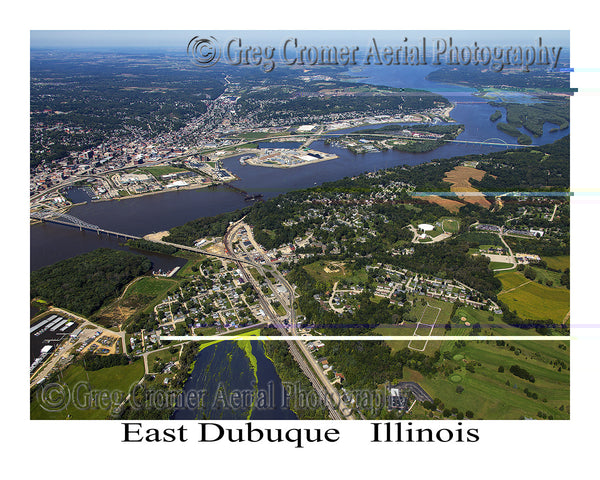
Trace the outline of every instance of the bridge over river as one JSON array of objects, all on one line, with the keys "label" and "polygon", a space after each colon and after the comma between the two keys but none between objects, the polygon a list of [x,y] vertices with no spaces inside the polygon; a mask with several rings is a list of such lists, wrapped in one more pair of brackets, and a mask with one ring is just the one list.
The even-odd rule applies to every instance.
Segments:
[{"label": "bridge over river", "polygon": [[[77,228],[81,231],[85,230],[95,232],[99,235],[104,234],[120,238],[136,240],[144,239],[140,236],[109,230],[93,224],[91,224],[71,215],[62,212],[50,210],[43,210],[30,213],[30,218],[44,222]],[[251,260],[213,252],[206,251],[195,247],[167,242],[160,240],[146,240],[154,243],[171,246],[183,250],[215,257],[227,260],[236,261],[255,266],[260,266],[260,264]]]}]

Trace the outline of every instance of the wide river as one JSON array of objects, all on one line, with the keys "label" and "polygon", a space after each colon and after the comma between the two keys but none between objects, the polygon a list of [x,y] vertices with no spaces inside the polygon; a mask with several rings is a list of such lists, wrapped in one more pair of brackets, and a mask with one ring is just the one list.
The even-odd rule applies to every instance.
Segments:
[{"label": "wide river", "polygon": [[[311,148],[337,154],[339,158],[330,161],[289,169],[280,169],[240,165],[238,157],[223,160],[224,166],[241,178],[234,184],[247,191],[263,193],[266,199],[288,191],[304,188],[368,171],[383,169],[405,164],[413,165],[436,159],[471,154],[487,153],[504,149],[506,147],[474,144],[447,144],[432,152],[415,154],[392,151],[355,155],[344,149],[324,145],[323,141],[313,142]],[[234,210],[248,205],[241,195],[224,188],[179,191],[109,202],[91,202],[71,208],[70,215],[111,230],[140,235],[168,229],[194,219]],[[403,68],[377,67],[366,68],[359,72],[361,82],[398,87],[419,88],[432,91],[445,96],[456,105],[451,114],[456,121],[465,125],[465,131],[459,135],[458,140],[482,141],[499,138],[508,143],[515,143],[515,139],[498,130],[488,117],[497,109],[474,95],[472,88],[434,83],[424,79],[433,67],[423,66],[411,66]],[[122,241],[67,227],[49,224],[31,226],[31,270],[101,247],[123,248]],[[552,126],[546,123],[542,137],[532,137],[534,144],[550,143],[569,133],[569,129],[550,133]],[[185,262],[168,256],[150,256],[156,268],[171,268]],[[511,101],[530,102],[530,98],[522,94],[511,95]],[[276,144],[294,147],[294,143]]]}]

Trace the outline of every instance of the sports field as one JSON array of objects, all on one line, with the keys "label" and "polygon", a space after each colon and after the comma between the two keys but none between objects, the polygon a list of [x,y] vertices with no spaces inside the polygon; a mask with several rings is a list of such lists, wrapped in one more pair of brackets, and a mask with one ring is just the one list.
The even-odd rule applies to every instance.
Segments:
[{"label": "sports field", "polygon": [[169,165],[165,165],[161,166],[143,167],[138,170],[148,173],[152,175],[157,179],[161,179],[161,176],[167,174],[186,171],[185,169],[171,166]]},{"label": "sports field", "polygon": [[511,263],[503,262],[490,262],[489,267],[492,270],[497,270],[513,268],[515,266]]},{"label": "sports field", "polygon": [[[441,308],[432,306],[428,304],[426,304],[413,334],[416,337],[427,337],[431,335],[441,312]],[[408,348],[420,351],[424,351],[427,346],[428,340],[411,340],[408,344]]]},{"label": "sports field", "polygon": [[454,234],[458,233],[460,226],[460,225],[459,221],[453,218],[443,218],[442,220],[441,218],[442,226],[445,232]]}]

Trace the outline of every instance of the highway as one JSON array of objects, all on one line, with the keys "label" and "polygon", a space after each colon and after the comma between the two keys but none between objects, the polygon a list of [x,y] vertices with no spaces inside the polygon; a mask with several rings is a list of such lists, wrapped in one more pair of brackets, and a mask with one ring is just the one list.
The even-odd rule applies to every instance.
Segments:
[{"label": "highway", "polygon": [[[344,403],[339,392],[331,383],[303,342],[290,340],[286,340],[291,354],[299,365],[304,374],[308,377],[316,392],[328,408],[331,418],[335,420],[348,419],[354,419],[351,409]],[[245,266],[241,263],[237,263],[246,280],[252,284],[258,295],[259,302],[264,310],[266,319],[285,337],[291,335],[283,321],[287,318],[279,317],[268,300],[263,293],[257,281],[250,272],[246,271]],[[295,318],[294,305],[294,294],[291,286],[287,281],[274,267],[272,271],[274,277],[286,288],[289,295],[288,299],[281,295],[265,275],[265,278],[274,294],[286,311],[288,320],[292,331],[292,335],[296,334],[297,323]],[[244,228],[248,235],[249,240],[264,260],[266,264],[270,264],[270,260],[263,254],[262,250],[254,239],[250,228],[242,219],[229,227],[223,238],[223,242],[228,252],[239,262],[241,258],[235,254],[233,248],[233,238],[240,229]],[[254,263],[260,272],[264,270],[262,265]]]}]

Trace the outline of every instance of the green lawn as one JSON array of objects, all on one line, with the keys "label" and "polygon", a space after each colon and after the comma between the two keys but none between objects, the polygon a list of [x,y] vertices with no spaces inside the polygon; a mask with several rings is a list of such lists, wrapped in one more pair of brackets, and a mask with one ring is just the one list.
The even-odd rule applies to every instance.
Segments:
[{"label": "green lawn", "polygon": [[[138,360],[131,364],[101,369],[96,371],[85,371],[81,365],[70,365],[59,379],[58,382],[66,386],[71,396],[71,401],[62,410],[50,412],[45,410],[40,403],[40,397],[35,395],[30,405],[30,419],[67,419],[67,413],[73,419],[104,419],[109,416],[114,405],[109,407],[110,402],[106,403],[108,408],[99,408],[93,405],[87,409],[85,400],[90,391],[105,391],[116,398],[127,394],[134,384],[138,382],[144,374],[143,360]],[[76,389],[77,384],[82,385]],[[72,400],[77,397],[77,402]]]},{"label": "green lawn", "polygon": [[148,361],[149,371],[153,372],[154,363],[158,360],[165,364],[171,361],[178,361],[179,355],[180,347],[177,347],[175,353],[171,354],[168,349],[163,350],[151,353],[148,356]]},{"label": "green lawn", "polygon": [[490,262],[489,268],[492,270],[503,269],[513,267],[513,264],[505,262]]},{"label": "green lawn", "polygon": [[[443,336],[445,333],[444,325],[449,321],[453,307],[452,303],[442,301],[418,295],[415,299],[415,304],[411,310],[411,314],[415,315],[418,320],[422,318],[422,323],[432,324],[438,314],[438,309],[429,307],[439,307],[441,310],[435,324],[435,328],[432,330],[431,335],[438,336]],[[379,334],[385,336],[412,336],[418,323],[411,323],[407,322],[403,325],[399,326],[385,324],[379,325],[374,331],[375,334]],[[386,340],[386,344],[391,348],[393,353],[407,347],[410,342],[407,340]],[[441,341],[428,341],[424,354],[431,355],[440,347]],[[425,344],[425,340],[412,340],[411,347],[421,349]],[[425,299],[429,306],[421,304],[421,299]],[[430,329],[418,331],[419,334],[427,333]]]},{"label": "green lawn", "polygon": [[187,278],[192,276],[201,275],[199,271],[196,272],[192,271],[192,267],[197,266],[195,267],[200,267],[201,262],[206,259],[206,255],[195,255],[187,260],[189,261],[176,273],[177,277]]}]

